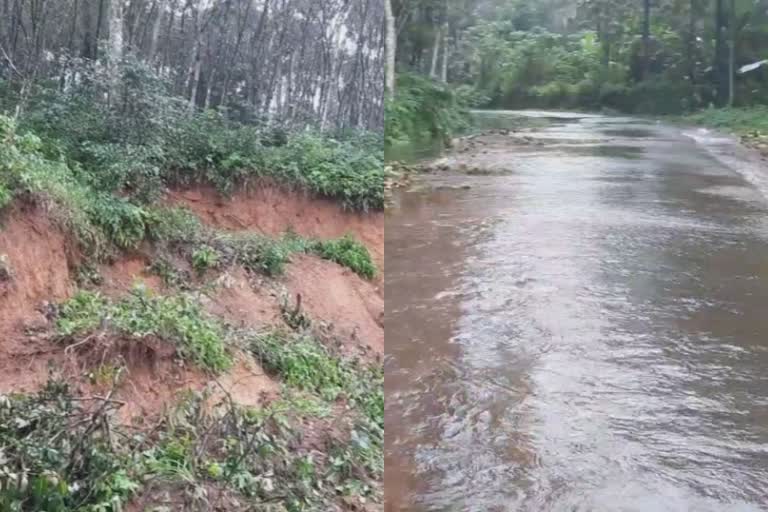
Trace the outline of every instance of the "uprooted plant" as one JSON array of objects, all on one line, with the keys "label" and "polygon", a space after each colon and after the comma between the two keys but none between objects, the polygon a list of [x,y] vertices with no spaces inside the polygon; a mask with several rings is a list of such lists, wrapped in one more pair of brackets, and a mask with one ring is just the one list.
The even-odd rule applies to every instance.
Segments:
[{"label": "uprooted plant", "polygon": [[181,356],[208,370],[218,373],[231,366],[231,358],[226,345],[225,327],[204,313],[198,301],[190,294],[181,294],[173,296],[154,295],[143,287],[137,287],[128,296],[117,302],[113,302],[95,292],[81,291],[61,306],[56,323],[57,331],[61,338],[70,342],[68,350],[97,342],[112,333],[138,340],[157,338],[174,344]]}]

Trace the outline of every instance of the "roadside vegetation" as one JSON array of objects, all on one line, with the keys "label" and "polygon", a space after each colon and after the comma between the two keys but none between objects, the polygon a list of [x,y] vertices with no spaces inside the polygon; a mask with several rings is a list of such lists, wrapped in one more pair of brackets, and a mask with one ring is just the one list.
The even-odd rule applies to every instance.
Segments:
[{"label": "roadside vegetation", "polygon": [[728,131],[747,138],[757,138],[768,137],[768,106],[758,105],[752,107],[713,109],[703,110],[684,117],[686,121]]},{"label": "roadside vegetation", "polygon": [[386,142],[389,147],[401,144],[415,144],[436,141],[444,145],[449,143],[452,136],[468,127],[469,122],[468,107],[464,99],[458,96],[454,90],[446,85],[417,74],[405,73],[398,76],[397,83],[397,95],[389,98],[386,104]]}]

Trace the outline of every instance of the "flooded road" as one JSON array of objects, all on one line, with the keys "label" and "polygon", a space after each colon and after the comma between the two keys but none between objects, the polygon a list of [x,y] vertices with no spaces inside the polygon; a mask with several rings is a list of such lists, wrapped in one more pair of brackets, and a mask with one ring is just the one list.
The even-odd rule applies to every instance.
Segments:
[{"label": "flooded road", "polygon": [[541,117],[544,122],[524,141],[499,135],[454,159],[481,176],[447,172],[428,177],[423,188],[399,194],[386,224],[386,511],[768,511],[768,204],[762,193],[762,171],[742,160],[732,143],[697,133],[638,120],[602,117]]}]

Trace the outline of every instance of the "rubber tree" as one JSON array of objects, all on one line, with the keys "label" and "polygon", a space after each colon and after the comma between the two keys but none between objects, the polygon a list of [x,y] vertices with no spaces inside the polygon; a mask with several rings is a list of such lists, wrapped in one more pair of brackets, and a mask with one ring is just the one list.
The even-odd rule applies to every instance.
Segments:
[{"label": "rubber tree", "polygon": [[725,33],[727,26],[727,16],[725,6],[726,0],[715,0],[715,18],[714,22],[715,32],[715,55],[714,62],[715,80],[717,91],[717,96],[718,104],[722,105],[726,103],[729,95],[728,89],[729,85],[727,55],[727,50],[725,40]]},{"label": "rubber tree", "polygon": [[650,70],[650,38],[651,16],[651,0],[643,0],[642,46],[642,60],[641,79],[644,80],[648,78]]},{"label": "rubber tree", "polygon": [[386,59],[385,80],[385,88],[388,95],[393,96],[395,92],[396,74],[397,33],[396,27],[396,23],[391,0],[384,0],[385,6],[386,35],[385,44]]}]

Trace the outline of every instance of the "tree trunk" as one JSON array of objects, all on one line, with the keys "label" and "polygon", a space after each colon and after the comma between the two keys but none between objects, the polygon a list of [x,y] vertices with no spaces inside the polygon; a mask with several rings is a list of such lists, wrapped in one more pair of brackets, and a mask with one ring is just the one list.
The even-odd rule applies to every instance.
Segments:
[{"label": "tree trunk", "polygon": [[109,103],[113,106],[117,104],[118,90],[120,82],[119,77],[120,70],[119,65],[122,60],[123,54],[123,0],[110,0],[108,8],[108,26],[109,30],[108,49],[109,89]]},{"label": "tree trunk", "polygon": [[448,43],[449,37],[449,25],[447,19],[447,17],[443,27],[443,51],[441,71],[441,81],[446,84],[448,80],[448,69],[449,47]]},{"label": "tree trunk", "polygon": [[156,0],[153,11],[154,15],[153,25],[148,53],[148,62],[152,63],[154,60],[156,55],[162,19],[164,11],[164,6],[162,0]]},{"label": "tree trunk", "polygon": [[386,43],[385,47],[386,57],[385,84],[386,92],[390,97],[394,96],[395,91],[396,69],[397,34],[396,32],[395,19],[392,7],[391,0],[385,0],[386,26]]},{"label": "tree trunk", "polygon": [[648,78],[650,70],[650,15],[651,9],[650,0],[644,0],[643,6],[644,10],[643,17],[643,31],[642,38],[643,50],[641,76],[641,80],[645,80]]},{"label": "tree trunk", "polygon": [[109,4],[109,60],[114,65],[120,62],[123,56],[123,0],[111,0]]},{"label": "tree trunk", "polygon": [[194,42],[192,50],[192,56],[188,79],[188,86],[190,91],[189,102],[189,111],[193,112],[196,106],[197,93],[201,71],[202,59],[200,47],[201,47],[200,10],[200,5],[193,7],[194,11],[193,16],[193,30]]},{"label": "tree trunk", "polygon": [[724,38],[724,34],[726,27],[726,15],[724,5],[725,0],[716,0],[715,19],[716,40],[715,51],[715,65],[713,66],[715,73],[715,80],[717,87],[717,103],[722,106],[727,102],[728,94],[728,70],[727,57]]},{"label": "tree trunk", "polygon": [[430,70],[430,77],[437,80],[437,68],[442,36],[442,28],[436,31],[435,39],[432,56]]},{"label": "tree trunk", "polygon": [[216,72],[216,68],[213,67],[209,77],[208,76],[208,81],[206,91],[205,101],[204,105],[204,109],[207,110],[210,108],[213,88],[215,81]]},{"label": "tree trunk", "polygon": [[689,77],[692,86],[696,84],[696,61],[695,57],[696,51],[696,0],[690,0],[689,7],[689,17],[687,45],[687,61]]},{"label": "tree trunk", "polygon": [[99,53],[99,47],[102,35],[101,35],[104,18],[105,3],[111,0],[99,0],[99,4],[97,18],[95,35],[93,47],[93,59],[98,59]]},{"label": "tree trunk", "polygon": [[730,17],[729,21],[730,29],[729,59],[728,74],[728,106],[733,107],[735,96],[735,86],[734,82],[735,76],[735,57],[737,33],[736,12],[735,0],[730,0]]}]

